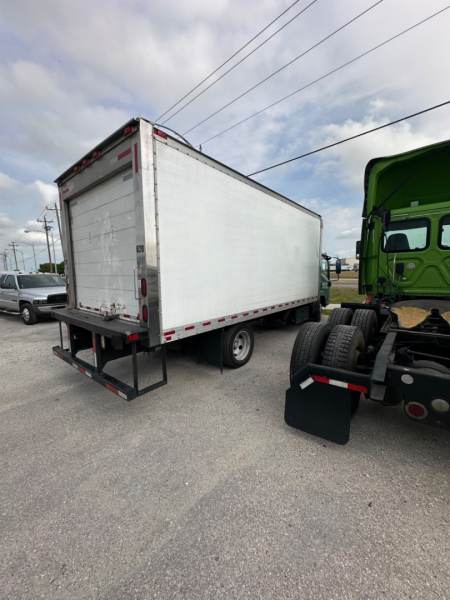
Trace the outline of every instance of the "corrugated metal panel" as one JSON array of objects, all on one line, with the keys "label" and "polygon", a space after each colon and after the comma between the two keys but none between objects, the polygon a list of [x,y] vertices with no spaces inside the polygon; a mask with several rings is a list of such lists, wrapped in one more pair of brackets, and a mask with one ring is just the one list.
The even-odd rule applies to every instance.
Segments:
[{"label": "corrugated metal panel", "polygon": [[139,304],[135,297],[136,238],[135,229],[135,213],[132,172],[127,170],[96,186],[69,203],[71,233],[75,272],[76,298],[78,307],[102,308],[110,309],[110,305],[114,304],[119,315],[128,315],[136,320],[139,310]]}]

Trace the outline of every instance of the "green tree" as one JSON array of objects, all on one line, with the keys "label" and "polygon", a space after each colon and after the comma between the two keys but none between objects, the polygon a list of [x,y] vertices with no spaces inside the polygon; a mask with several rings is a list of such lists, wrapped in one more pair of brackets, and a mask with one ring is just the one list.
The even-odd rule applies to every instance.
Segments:
[{"label": "green tree", "polygon": [[[45,273],[50,273],[50,264],[48,263],[43,263],[39,265],[39,268],[40,272]],[[64,273],[64,261],[63,261],[56,265],[58,275],[63,275]],[[54,269],[54,264],[53,267]]]}]

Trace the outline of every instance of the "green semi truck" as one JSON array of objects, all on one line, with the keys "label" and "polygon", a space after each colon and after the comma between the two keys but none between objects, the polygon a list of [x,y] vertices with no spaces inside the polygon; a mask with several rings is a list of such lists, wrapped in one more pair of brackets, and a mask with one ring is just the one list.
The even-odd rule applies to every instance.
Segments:
[{"label": "green semi truck", "polygon": [[369,399],[387,406],[403,404],[405,413],[410,419],[445,429],[450,429],[450,140],[397,155],[373,159],[367,164],[364,181],[364,200],[361,236],[356,249],[359,260],[359,293],[367,296],[363,304],[345,303],[331,312],[328,323],[307,323],[300,330],[293,348],[290,367],[291,386],[286,393],[285,420],[291,426],[342,444],[349,440],[351,414],[355,412],[362,394]]}]

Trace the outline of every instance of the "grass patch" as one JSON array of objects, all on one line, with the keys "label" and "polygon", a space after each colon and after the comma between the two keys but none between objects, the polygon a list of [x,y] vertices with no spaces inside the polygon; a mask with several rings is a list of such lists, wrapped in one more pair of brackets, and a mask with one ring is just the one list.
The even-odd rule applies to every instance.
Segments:
[{"label": "grass patch", "polygon": [[[358,272],[350,271],[342,271],[339,276],[340,279],[358,279]],[[332,281],[337,280],[337,276],[335,272],[330,273]]]},{"label": "grass patch", "polygon": [[366,296],[360,295],[358,293],[358,288],[341,288],[332,286],[330,290],[330,304],[339,304],[343,302],[351,302],[362,303],[366,298]]}]

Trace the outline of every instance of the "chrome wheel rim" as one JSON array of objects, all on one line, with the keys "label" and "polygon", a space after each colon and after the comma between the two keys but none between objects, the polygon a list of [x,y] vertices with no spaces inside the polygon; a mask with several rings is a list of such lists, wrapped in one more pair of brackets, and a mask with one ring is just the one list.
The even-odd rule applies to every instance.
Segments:
[{"label": "chrome wheel rim", "polygon": [[24,308],[22,311],[22,316],[24,320],[24,321],[28,322],[30,319],[30,313],[28,308]]},{"label": "chrome wheel rim", "polygon": [[245,359],[249,353],[251,346],[251,341],[249,333],[246,331],[239,331],[235,337],[233,343],[233,352],[235,359],[241,361]]}]

